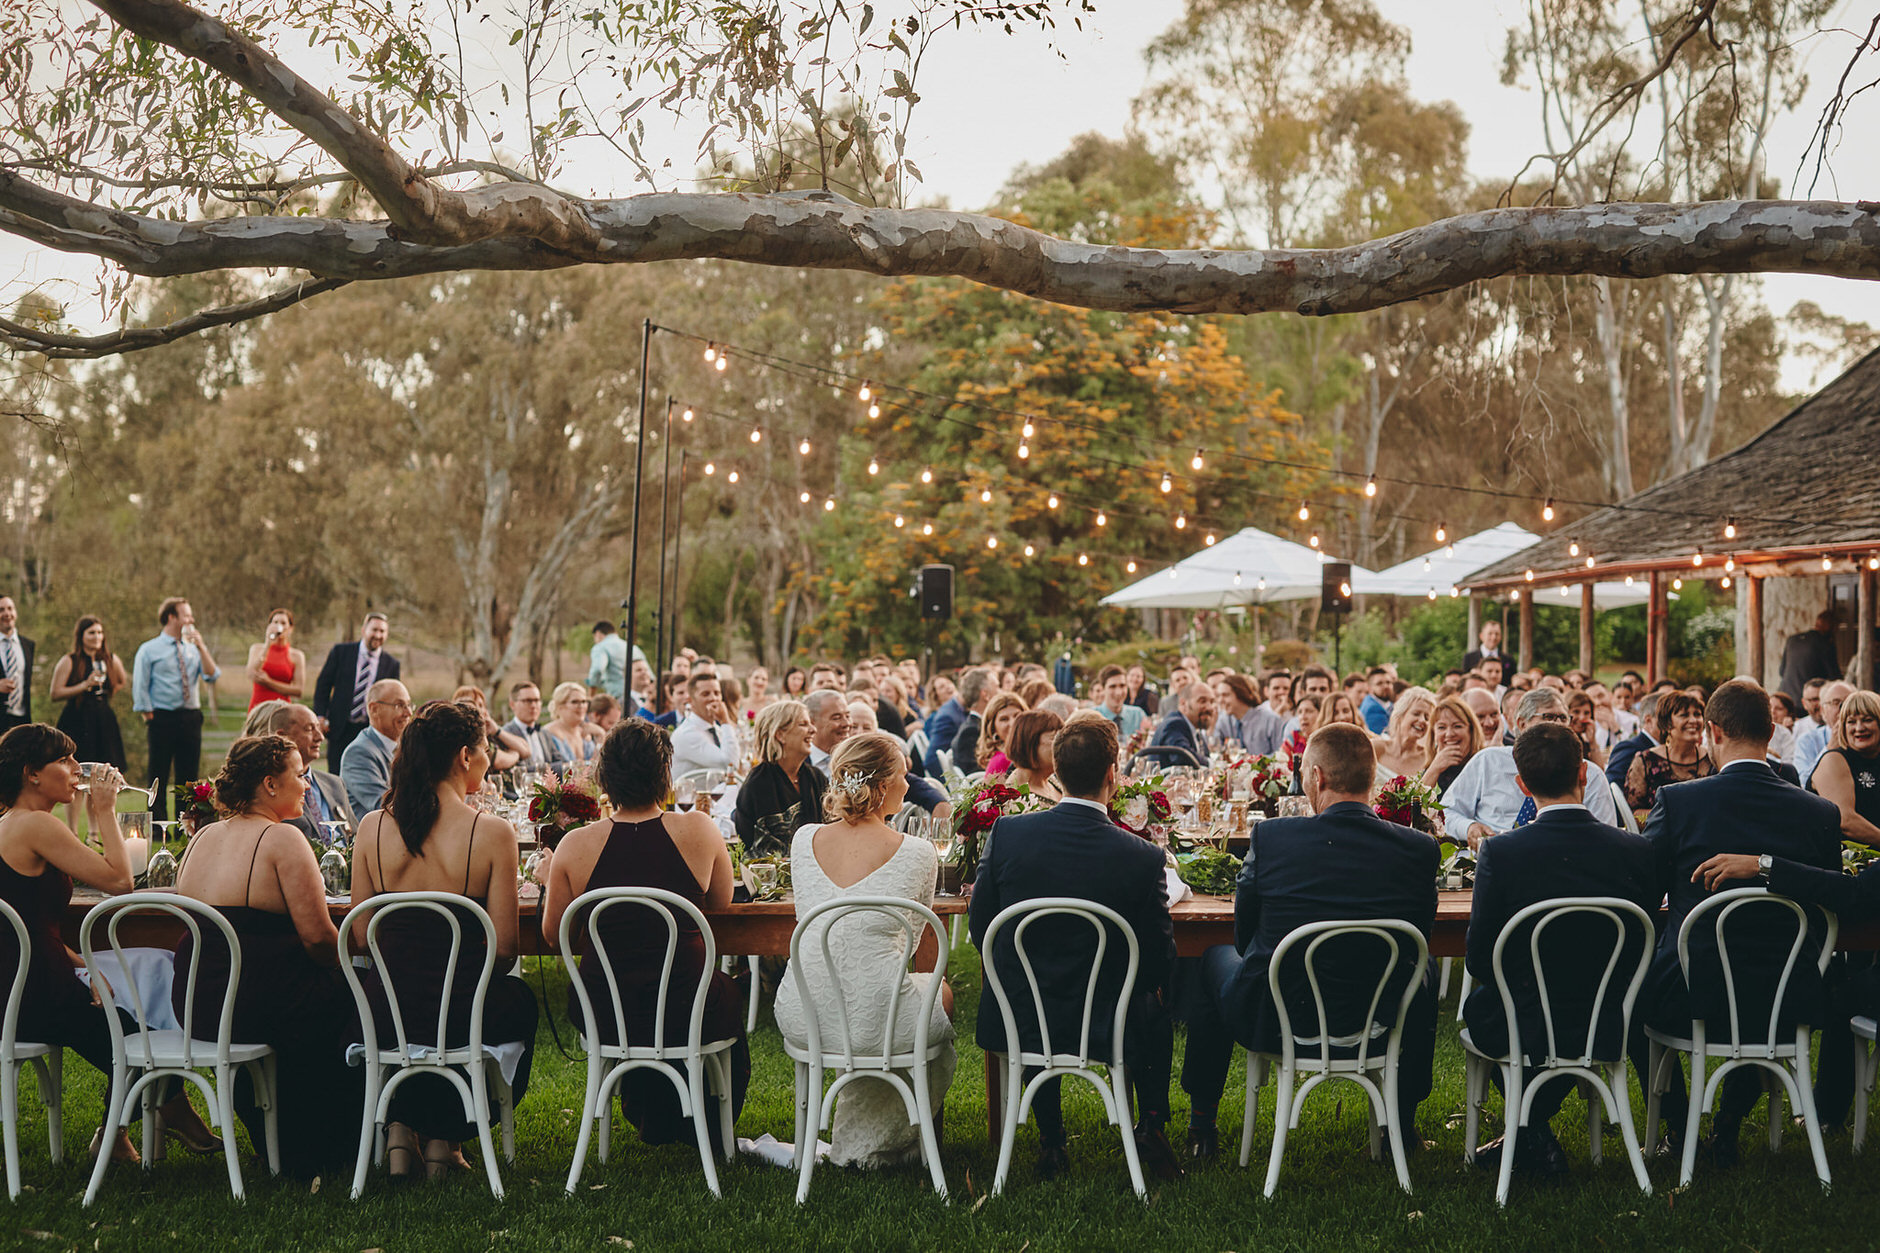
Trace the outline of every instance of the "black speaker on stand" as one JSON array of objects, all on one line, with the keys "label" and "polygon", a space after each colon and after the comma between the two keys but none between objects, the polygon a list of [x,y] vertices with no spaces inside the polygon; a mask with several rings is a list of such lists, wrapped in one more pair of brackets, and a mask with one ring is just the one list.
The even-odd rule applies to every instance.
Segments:
[{"label": "black speaker on stand", "polygon": [[931,679],[934,669],[934,635],[936,623],[951,618],[953,610],[955,569],[949,564],[933,563],[921,566],[918,573],[917,594],[920,605],[920,613],[925,629],[925,650],[923,684]]},{"label": "black speaker on stand", "polygon": [[1334,622],[1334,671],[1342,675],[1341,645],[1342,641],[1342,617],[1351,611],[1353,604],[1351,581],[1351,565],[1347,562],[1327,562],[1322,565],[1322,579],[1320,612],[1332,614]]}]

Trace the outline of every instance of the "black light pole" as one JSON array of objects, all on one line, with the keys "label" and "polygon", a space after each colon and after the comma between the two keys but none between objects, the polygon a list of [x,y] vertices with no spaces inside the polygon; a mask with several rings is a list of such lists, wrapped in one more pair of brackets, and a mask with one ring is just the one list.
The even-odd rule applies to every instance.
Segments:
[{"label": "black light pole", "polygon": [[682,449],[677,492],[674,509],[672,573],[672,613],[671,628],[668,637],[668,646],[671,653],[676,653],[678,646],[677,642],[682,613],[682,603],[679,596],[679,573],[682,550],[683,508],[683,495],[686,478],[686,466],[690,456],[689,449]]},{"label": "black light pole", "polygon": [[640,364],[638,416],[635,452],[635,474],[631,522],[629,590],[623,606],[626,610],[626,619],[622,624],[622,631],[628,646],[628,665],[630,670],[637,625],[637,573],[639,558],[639,532],[643,469],[643,460],[648,364],[653,323],[647,318],[643,320],[642,349]]},{"label": "black light pole", "polygon": [[666,405],[665,421],[662,435],[663,453],[659,580],[658,585],[658,606],[653,654],[656,673],[663,673],[665,668],[667,631],[666,568],[668,505],[671,478],[670,445],[673,399],[669,395]]}]

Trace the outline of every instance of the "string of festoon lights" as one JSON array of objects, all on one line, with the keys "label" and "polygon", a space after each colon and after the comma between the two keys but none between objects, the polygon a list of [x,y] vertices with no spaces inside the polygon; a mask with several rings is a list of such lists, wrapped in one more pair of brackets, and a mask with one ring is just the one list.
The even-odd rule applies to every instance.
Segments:
[{"label": "string of festoon lights", "polygon": [[[659,330],[702,344],[704,360],[718,373],[726,373],[735,354],[762,368],[853,394],[867,422],[891,413],[956,425],[995,439],[1014,439],[1009,423],[1017,423],[1014,451],[1019,463],[1031,460],[1040,425],[1079,430],[1177,454],[1189,449],[1185,474],[1168,459],[1135,460],[1082,449],[1058,449],[1058,455],[1156,476],[1161,495],[1172,496],[1179,481],[1198,498],[1209,457],[1345,480],[1354,485],[1333,488],[1340,496],[1358,493],[1375,500],[1383,484],[1533,503],[1533,494],[1505,489],[1439,482],[1410,476],[1360,472],[1296,460],[1161,441],[1070,418],[1026,413],[968,397],[943,395],[663,326]],[[1027,496],[1054,511],[1067,502],[1084,507],[1098,529],[1113,515],[1163,520],[1167,514],[1131,510],[1018,480],[999,482],[997,493],[1012,501]],[[1327,559],[1317,525],[1349,515],[1349,511],[1236,483],[1237,496],[1284,503],[1322,562]],[[1561,505],[1686,519],[1688,510],[1547,496],[1540,496],[1539,520],[1545,527],[1556,523]],[[1723,552],[1693,552],[1692,570],[1721,569],[1720,587],[1730,589],[1736,569],[1735,555],[1726,549],[1737,538],[1739,515],[1728,514],[1719,523]],[[1198,533],[1207,547],[1234,528],[1178,505],[1172,524],[1174,531]],[[1420,524],[1453,557],[1454,549],[1447,520],[1393,512],[1393,521]],[[1080,567],[1101,556],[1122,559],[1127,573],[1135,574],[1153,559],[1073,545]],[[1004,543],[1031,558],[1039,551],[1036,543],[1004,540],[989,528],[984,544],[994,552]],[[1569,535],[1569,556],[1596,573],[1599,559]],[[1777,526],[1799,526],[1797,519],[1744,514],[1743,520]],[[808,435],[785,436],[806,459],[814,447]],[[747,420],[688,405],[686,422],[701,414],[733,421]],[[988,477],[977,490],[982,505],[995,503],[994,483]],[[889,514],[897,530],[914,530],[906,509]],[[958,409],[1002,420],[998,427],[956,416]],[[833,489],[821,495],[820,509],[833,513],[837,498]],[[884,473],[879,455],[871,455],[866,472],[873,478]],[[749,439],[754,446],[765,438],[762,422],[751,425]],[[725,468],[725,480],[735,485],[742,475],[734,462]],[[817,494],[799,489],[799,504],[814,508]],[[918,478],[923,487],[935,481],[931,466],[922,466]],[[1865,555],[1867,569],[1880,571],[1879,552]],[[923,520],[916,533],[931,538],[935,524]],[[1824,553],[1820,569],[1832,571],[1835,559]],[[1570,598],[1574,585],[1562,584],[1559,595]],[[712,476],[720,467],[708,460],[704,471]],[[1463,589],[1451,584],[1449,596],[1460,597]],[[1527,583],[1538,577],[1532,568],[1524,571]],[[1683,576],[1672,579],[1674,590],[1683,588]],[[1636,577],[1628,571],[1623,580],[1633,586]]]}]

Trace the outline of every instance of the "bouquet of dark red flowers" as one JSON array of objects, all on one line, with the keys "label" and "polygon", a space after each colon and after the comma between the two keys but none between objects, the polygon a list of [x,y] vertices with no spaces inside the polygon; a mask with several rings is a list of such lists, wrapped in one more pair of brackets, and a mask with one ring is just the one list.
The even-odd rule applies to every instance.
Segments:
[{"label": "bouquet of dark red flowers", "polygon": [[1144,838],[1153,839],[1155,830],[1169,823],[1173,814],[1173,807],[1164,789],[1164,776],[1160,774],[1127,782],[1119,786],[1109,802],[1109,812],[1114,824]]},{"label": "bouquet of dark red flowers", "polygon": [[1377,794],[1374,805],[1376,814],[1387,821],[1414,829],[1432,836],[1440,835],[1443,806],[1436,790],[1399,774]]},{"label": "bouquet of dark red flowers", "polygon": [[571,775],[564,778],[548,777],[535,783],[528,807],[529,822],[555,827],[563,831],[598,819],[602,815],[598,798],[589,785]]},{"label": "bouquet of dark red flowers", "polygon": [[1012,787],[1000,777],[990,777],[962,789],[952,797],[951,827],[955,838],[955,861],[959,867],[961,883],[972,883],[986,836],[1000,817],[1039,811],[1049,807],[1049,803],[1031,792],[1028,786]]},{"label": "bouquet of dark red flowers", "polygon": [[217,820],[221,815],[216,803],[214,782],[208,780],[199,780],[188,783],[178,783],[173,786],[175,817],[185,824],[192,834],[202,826]]}]

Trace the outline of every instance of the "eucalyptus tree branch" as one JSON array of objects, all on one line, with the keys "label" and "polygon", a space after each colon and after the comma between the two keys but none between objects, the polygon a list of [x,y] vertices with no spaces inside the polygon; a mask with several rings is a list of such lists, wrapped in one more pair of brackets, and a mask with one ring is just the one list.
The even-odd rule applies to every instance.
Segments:
[{"label": "eucalyptus tree branch", "polygon": [[177,320],[154,327],[126,328],[102,334],[83,336],[52,332],[0,317],[0,345],[16,351],[36,353],[50,358],[87,359],[124,354],[166,344],[215,327],[237,324],[272,314],[316,295],[348,285],[351,279],[328,278],[300,282],[247,302],[197,311]]}]

